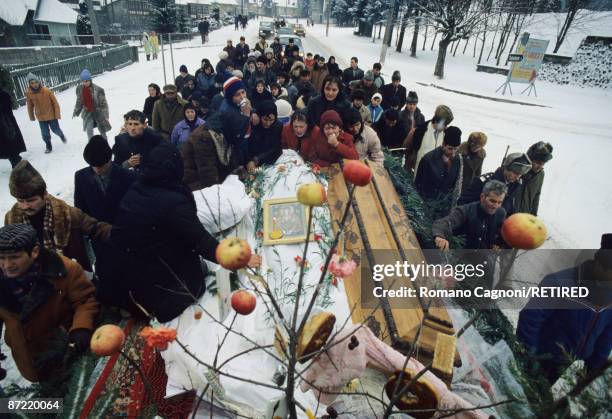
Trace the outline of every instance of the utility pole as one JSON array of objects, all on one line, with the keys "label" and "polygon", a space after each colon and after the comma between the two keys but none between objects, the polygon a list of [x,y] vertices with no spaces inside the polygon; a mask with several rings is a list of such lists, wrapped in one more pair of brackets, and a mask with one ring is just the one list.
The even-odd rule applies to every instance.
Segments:
[{"label": "utility pole", "polygon": [[394,10],[396,6],[396,0],[392,0],[388,13],[386,23],[385,32],[381,48],[379,63],[384,64],[386,56],[388,45],[392,36],[392,26],[393,20]]},{"label": "utility pole", "polygon": [[92,33],[94,37],[94,44],[101,44],[101,39],[94,8],[93,4],[93,0],[86,0],[89,15],[92,32]]},{"label": "utility pole", "polygon": [[329,35],[329,31],[330,15],[330,8],[331,0],[326,0],[326,37],[330,36]]}]

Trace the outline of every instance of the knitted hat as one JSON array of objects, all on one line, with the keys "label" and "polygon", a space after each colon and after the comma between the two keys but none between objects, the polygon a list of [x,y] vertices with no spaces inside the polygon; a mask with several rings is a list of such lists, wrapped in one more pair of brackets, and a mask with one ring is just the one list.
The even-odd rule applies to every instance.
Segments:
[{"label": "knitted hat", "polygon": [[36,81],[40,82],[40,79],[36,75],[31,72],[29,72],[26,77],[26,80],[29,85],[30,81]]},{"label": "knitted hat", "polygon": [[270,100],[265,100],[258,104],[257,111],[256,113],[261,117],[263,117],[272,114],[276,117],[278,116],[277,106],[276,105],[274,101]]},{"label": "knitted hat", "polygon": [[177,89],[175,85],[173,84],[168,84],[163,87],[163,91],[164,93],[169,92],[177,92]]},{"label": "knitted hat", "polygon": [[485,146],[487,142],[487,135],[481,132],[473,132],[469,135],[468,139],[468,143],[477,147],[483,147]]},{"label": "knitted hat", "polygon": [[262,55],[260,51],[259,50],[255,50],[253,53],[253,55],[255,58],[259,58]]},{"label": "knitted hat", "polygon": [[351,126],[359,122],[362,122],[362,118],[360,113],[357,109],[353,108],[348,108],[344,113],[344,124],[346,129],[347,129]]},{"label": "knitted hat", "polygon": [[373,96],[372,94],[372,99],[377,98],[381,100],[382,100],[382,96],[381,94],[377,92],[377,94],[376,92]]},{"label": "knitted hat", "polygon": [[418,96],[416,92],[414,91],[410,91],[408,94],[406,103],[407,102],[409,104],[417,104],[418,102]]},{"label": "knitted hat", "polygon": [[454,118],[453,114],[451,110],[448,106],[444,105],[439,105],[436,109],[434,114],[434,118],[431,118],[437,122],[443,119],[445,120],[448,125]]},{"label": "knitted hat", "polygon": [[229,56],[228,52],[224,51],[221,51],[218,56],[220,60],[225,60],[229,58]]},{"label": "knitted hat", "polygon": [[370,70],[368,70],[364,75],[364,80],[372,81],[374,80],[374,76],[372,71]]},{"label": "knitted hat", "polygon": [[355,89],[351,94],[351,101],[358,99],[365,100],[365,93],[363,90],[359,89]]},{"label": "knitted hat", "polygon": [[20,223],[16,224],[11,224],[0,228],[0,252],[4,253],[25,251],[29,252],[34,248],[37,243],[37,235],[35,229],[29,224]]},{"label": "knitted hat", "polygon": [[94,135],[87,144],[84,149],[83,155],[84,159],[90,166],[94,167],[98,167],[102,166],[110,161],[112,156],[112,151],[106,139],[100,135]]},{"label": "knitted hat", "polygon": [[532,167],[531,161],[527,155],[523,153],[511,153],[504,159],[503,166],[504,168],[516,173],[520,175],[523,175],[530,171]]},{"label": "knitted hat", "polygon": [[278,99],[275,103],[277,110],[277,116],[280,122],[286,122],[286,119],[290,118],[293,112],[293,110],[289,102],[283,99]]},{"label": "knitted hat", "polygon": [[83,81],[90,81],[92,80],[92,76],[89,70],[87,69],[83,69],[80,75],[80,79]]},{"label": "knitted hat", "polygon": [[400,72],[396,70],[396,71],[393,72],[392,77],[392,81],[401,81],[401,76]]},{"label": "knitted hat", "polygon": [[386,119],[390,121],[397,121],[399,117],[399,113],[396,109],[390,108],[388,108],[383,114],[385,118]]},{"label": "knitted hat", "polygon": [[461,143],[461,136],[462,132],[459,128],[454,126],[449,126],[451,127],[447,127],[445,131],[443,143],[450,146],[454,147],[458,147]]},{"label": "knitted hat", "polygon": [[203,95],[201,91],[197,90],[196,90],[191,94],[190,99],[191,100],[195,100],[199,102],[201,101],[204,96]]},{"label": "knitted hat", "polygon": [[47,189],[45,181],[37,170],[26,160],[21,160],[13,169],[10,175],[9,182],[9,190],[12,196],[19,199],[26,199],[31,197],[44,195]]},{"label": "knitted hat", "polygon": [[334,110],[327,110],[321,115],[320,120],[320,124],[319,124],[321,128],[325,127],[326,124],[330,124],[330,123],[340,127],[344,126],[343,125],[342,120],[339,114]]},{"label": "knitted hat", "polygon": [[546,143],[542,141],[538,141],[540,142],[534,144],[528,149],[527,154],[529,158],[533,161],[534,160],[544,162],[550,161],[553,157],[552,153],[553,149],[552,145],[550,143]]},{"label": "knitted hat", "polygon": [[180,72],[188,73],[188,71],[186,65],[185,66],[184,64],[180,66],[179,71]]},{"label": "knitted hat", "polygon": [[244,76],[242,71],[237,69],[232,71],[232,76],[234,76],[242,80]]},{"label": "knitted hat", "polygon": [[230,99],[241,89],[246,91],[246,87],[242,80],[237,77],[233,76],[226,80],[223,85],[224,95],[226,99]]},{"label": "knitted hat", "polygon": [[264,54],[268,54],[269,53],[274,55],[274,50],[272,48],[268,47],[264,49]]}]

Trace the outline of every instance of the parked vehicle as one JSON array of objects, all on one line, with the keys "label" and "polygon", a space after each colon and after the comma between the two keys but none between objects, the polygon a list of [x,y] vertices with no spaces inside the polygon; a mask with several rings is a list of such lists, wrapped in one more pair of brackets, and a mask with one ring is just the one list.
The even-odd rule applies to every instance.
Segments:
[{"label": "parked vehicle", "polygon": [[305,37],[305,29],[303,25],[301,24],[294,24],[293,26],[293,30],[294,34],[298,36]]},{"label": "parked vehicle", "polygon": [[284,26],[286,27],[281,27],[277,29],[276,34],[277,36],[281,36],[285,35],[294,36],[293,29],[290,27]]},{"label": "parked vehicle", "polygon": [[261,23],[260,21],[259,32],[259,36],[262,37],[262,36],[266,38],[270,37],[273,33],[273,23],[269,21],[262,21]]}]

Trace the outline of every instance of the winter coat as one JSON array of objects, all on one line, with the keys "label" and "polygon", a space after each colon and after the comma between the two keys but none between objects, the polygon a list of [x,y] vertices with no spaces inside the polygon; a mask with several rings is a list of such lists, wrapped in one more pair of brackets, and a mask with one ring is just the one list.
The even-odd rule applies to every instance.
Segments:
[{"label": "winter coat", "polygon": [[372,126],[377,133],[383,146],[389,148],[399,148],[403,147],[404,141],[408,133],[408,131],[402,120],[398,119],[397,123],[392,127],[387,125],[384,117],[381,118]]},{"label": "winter coat", "polygon": [[196,82],[197,89],[203,93],[201,94],[207,95],[210,89],[214,87],[216,74],[212,73],[208,75],[204,72],[199,72],[201,73],[197,75]]},{"label": "winter coat", "polygon": [[503,171],[504,169],[500,167],[493,173],[488,173],[474,179],[471,184],[459,197],[458,204],[461,205],[480,200],[480,195],[485,183],[489,180],[497,180],[507,185],[508,191],[502,204],[502,205],[506,211],[508,217],[519,211],[520,201],[522,190],[522,184],[520,178],[517,182],[507,183]]},{"label": "winter coat", "polygon": [[114,158],[113,159],[114,163],[120,165],[125,168],[130,168],[126,161],[132,156],[140,154],[141,158],[141,162],[139,166],[134,169],[137,173],[145,166],[150,152],[157,146],[162,143],[162,138],[158,132],[150,128],[145,128],[141,137],[130,137],[127,132],[119,135],[115,137],[115,142],[112,149]]},{"label": "winter coat", "polygon": [[93,83],[91,83],[90,88],[91,88],[94,105],[94,112],[92,113],[87,111],[82,102],[82,97],[83,85],[79,84],[76,89],[76,96],[77,98],[73,114],[75,117],[80,115],[83,119],[83,130],[86,131],[87,123],[91,117],[100,131],[104,130],[105,132],[110,131],[112,127],[109,121],[109,109],[105,94],[104,89]]},{"label": "winter coat", "polygon": [[328,62],[326,64],[329,74],[333,74],[332,75],[340,73],[341,77],[343,75],[342,71],[339,69],[339,65],[336,62],[332,63]]},{"label": "winter coat", "polygon": [[269,165],[274,163],[282,153],[281,142],[281,137],[283,128],[283,124],[277,120],[270,128],[264,128],[261,122],[256,126],[252,127],[252,131],[251,136],[248,141],[248,156],[247,161],[252,161],[257,165],[267,164]]},{"label": "winter coat", "polygon": [[[197,128],[188,139],[181,151],[184,167],[184,176],[183,180],[193,192],[213,185],[222,183],[235,167],[233,165],[231,148],[225,140],[222,133],[219,131],[208,129],[205,124]],[[228,164],[223,164],[223,160]]]},{"label": "winter coat", "polygon": [[183,106],[188,102],[178,96],[175,101],[170,102],[164,98],[156,102],[153,108],[152,120],[154,129],[161,135],[163,139],[169,141],[172,131],[178,122],[184,119]]},{"label": "winter coat", "polygon": [[104,191],[97,176],[91,167],[87,167],[75,172],[74,206],[95,219],[112,224],[119,207],[121,200],[137,177],[136,172],[121,167],[112,163],[109,175],[110,181]]},{"label": "winter coat", "polygon": [[281,145],[282,149],[290,149],[298,152],[303,159],[307,161],[309,157],[308,153],[310,144],[314,141],[313,138],[320,136],[320,130],[318,126],[312,126],[311,124],[312,129],[308,130],[304,136],[300,138],[296,137],[290,122],[289,124],[284,125],[282,130]]},{"label": "winter coat", "polygon": [[1,89],[0,90],[0,159],[3,159],[15,156],[22,152],[26,152],[26,148],[22,134],[13,113],[11,97],[9,93]]},{"label": "winter coat", "polygon": [[362,133],[354,138],[354,144],[359,156],[359,160],[367,159],[379,163],[384,163],[384,155],[380,141],[374,129],[364,124]]},{"label": "winter coat", "polygon": [[[85,269],[91,271],[91,266],[86,251],[84,243],[83,236],[88,236],[93,240],[97,240],[104,241],[108,239],[110,231],[110,225],[91,217],[79,209],[75,207],[70,206],[63,201],[48,194],[46,198],[50,201],[53,214],[53,241],[57,252],[69,258],[74,259]],[[28,216],[16,204],[5,214],[5,225],[21,223],[28,223]]]},{"label": "winter coat", "polygon": [[486,156],[486,152],[483,148],[476,153],[470,152],[468,142],[463,142],[458,149],[458,153],[461,154],[463,161],[463,171],[462,190],[466,190],[471,184],[474,178],[481,176],[483,162]]},{"label": "winter coat", "polygon": [[539,205],[540,197],[544,179],[544,169],[538,173],[536,173],[531,170],[525,175],[521,177],[522,187],[522,194],[520,202],[520,212],[528,213],[537,216]]},{"label": "winter coat", "polygon": [[150,37],[151,44],[153,48],[153,54],[158,54],[160,50],[159,40],[157,35],[150,35],[149,39]]},{"label": "winter coat", "polygon": [[406,94],[407,96],[406,88],[400,84],[397,88],[391,83],[390,83],[383,86],[380,90],[382,97],[382,101],[381,105],[383,108],[385,110],[389,108],[391,99],[395,97],[399,100],[399,109],[403,108],[406,102]]},{"label": "winter coat", "polygon": [[308,91],[307,95],[312,98],[316,93],[314,85],[309,81],[298,81],[290,86],[287,90],[291,104],[294,105],[300,96],[300,92],[304,91]]},{"label": "winter coat", "polygon": [[433,237],[440,237],[448,240],[452,235],[466,235],[465,249],[490,249],[501,242],[500,233],[502,224],[506,216],[505,210],[501,207],[492,215],[488,214],[483,210],[479,201],[463,205],[452,208],[448,215],[435,221],[432,226],[432,233]]},{"label": "winter coat", "polygon": [[49,379],[51,374],[56,371],[62,360],[57,358],[48,360],[39,366],[35,365],[41,356],[50,350],[58,339],[61,327],[68,332],[78,329],[93,329],[95,319],[99,310],[99,305],[94,297],[95,287],[85,274],[81,266],[68,258],[41,248],[38,260],[39,267],[36,278],[25,302],[20,309],[6,283],[7,280],[0,271],[0,326],[5,325],[4,340],[11,349],[13,359],[23,377],[33,382]]},{"label": "winter coat", "polygon": [[323,93],[311,99],[307,107],[307,113],[310,123],[317,125],[319,125],[321,115],[328,110],[334,110],[342,116],[346,110],[350,107],[350,103],[345,99],[343,94],[339,91],[338,95],[334,101],[330,102],[326,99]]},{"label": "winter coat", "polygon": [[253,93],[251,93],[249,97],[251,101],[251,106],[255,113],[259,107],[263,102],[270,101],[274,101],[274,99],[272,95],[268,90],[264,89],[264,90],[261,94],[254,90]]},{"label": "winter coat", "polygon": [[239,43],[235,46],[233,54],[234,55],[230,57],[234,63],[236,68],[240,68],[243,67],[247,60],[250,50],[249,46],[245,42],[244,46]]},{"label": "winter coat", "polygon": [[[248,151],[247,138],[246,140],[247,133],[250,128],[250,117],[242,114],[239,107],[230,100],[224,99],[218,111],[215,115],[220,124],[219,129],[223,131],[223,135],[228,144],[232,145],[234,156],[238,165],[242,165],[246,163],[246,159]],[[210,117],[207,122],[216,124],[216,121],[210,121]]]},{"label": "winter coat", "polygon": [[[430,120],[428,120],[417,126],[413,130],[409,130],[409,134],[406,139],[405,143],[406,151],[405,150],[406,157],[405,166],[407,170],[413,170],[417,164],[417,157],[421,148],[426,132],[430,129],[434,130]],[[437,144],[442,144],[443,138],[440,133],[438,136]],[[432,148],[436,148],[433,144]]]},{"label": "winter coat", "polygon": [[53,92],[46,87],[41,86],[37,91],[33,90],[30,86],[26,91],[26,100],[29,117],[31,121],[35,121],[35,116],[38,121],[46,121],[57,120],[61,118],[60,106]]},{"label": "winter coat", "polygon": [[266,48],[268,48],[268,46],[267,42],[263,41],[258,41],[255,47],[255,50],[260,52],[263,55]]},{"label": "winter coat", "polygon": [[382,107],[380,106],[375,107],[370,104],[367,107],[371,114],[372,122],[373,124],[379,121],[384,111]]},{"label": "winter coat", "polygon": [[311,81],[317,91],[321,90],[323,86],[323,81],[327,76],[329,73],[326,66],[325,66],[321,68],[314,68],[311,72]]},{"label": "winter coat", "polygon": [[[572,357],[583,360],[590,371],[602,366],[609,356],[612,349],[612,311],[609,304],[611,300],[610,290],[606,287],[601,289],[585,274],[593,264],[591,260],[578,267],[567,269],[547,275],[541,282],[540,287],[564,287],[585,286],[589,288],[589,299],[552,298],[536,297],[532,298],[519,315],[517,330],[517,336],[529,350],[538,355],[549,354],[554,356],[550,363],[559,367],[568,364],[566,352]],[[579,279],[584,274],[584,280]]]},{"label": "winter coat", "polygon": [[361,80],[364,76],[364,71],[358,67],[356,69],[352,69],[351,67],[344,69],[342,77],[343,81],[343,83],[347,86],[353,81],[357,80]]},{"label": "winter coat", "polygon": [[425,118],[420,109],[417,107],[414,112],[412,116],[411,116],[409,111],[406,108],[400,112],[400,117],[404,122],[409,131],[414,128],[415,128],[419,125],[423,124],[425,122]]},{"label": "winter coat", "polygon": [[[372,124],[372,119],[371,114],[367,106],[363,105],[358,109],[362,120],[366,125],[371,126]],[[354,108],[353,104],[351,106]]]},{"label": "winter coat", "polygon": [[456,202],[461,192],[462,160],[460,155],[456,155],[451,161],[451,165],[449,168],[443,161],[443,151],[442,147],[439,147],[425,154],[418,167],[414,182],[417,189],[422,198],[426,201],[432,201],[452,194],[451,207]]},{"label": "winter coat", "polygon": [[358,160],[359,156],[353,142],[353,138],[350,134],[341,131],[338,141],[341,143],[335,148],[329,145],[327,138],[321,129],[318,136],[312,137],[312,141],[309,141],[304,144],[306,147],[305,152],[308,157],[307,160],[313,163],[317,164],[321,167],[326,167],[334,163],[338,163],[341,158],[345,159]]},{"label": "winter coat", "polygon": [[270,48],[272,48],[274,55],[277,59],[277,60],[280,58],[283,47],[281,43],[275,41],[270,44]]},{"label": "winter coat", "polygon": [[188,80],[189,81],[190,80],[194,82],[194,85],[196,85],[196,79],[193,75],[189,74],[187,74],[184,78],[183,76],[179,74],[175,79],[175,85],[176,87],[178,92],[181,92],[185,86]]},{"label": "winter coat", "polygon": [[144,49],[145,56],[146,55],[151,55],[153,51],[153,46],[150,39],[148,34],[144,33],[143,35],[142,42]]},{"label": "winter coat", "polygon": [[109,285],[117,287],[118,301],[124,306],[130,293],[132,299],[141,305],[161,322],[167,322],[180,315],[184,309],[194,303],[192,296],[186,294],[183,283],[195,298],[199,298],[205,291],[204,275],[200,260],[200,255],[216,263],[215,252],[218,242],[204,228],[197,216],[197,210],[193,196],[186,186],[175,185],[153,184],[140,180],[135,183],[122,200],[111,234],[111,241],[116,251],[110,263],[111,269],[102,273],[102,282],[111,277]]},{"label": "winter coat", "polygon": [[381,89],[385,84],[384,79],[382,76],[378,75],[379,76],[374,76],[374,83],[373,83],[376,87],[377,89]]},{"label": "winter coat", "polygon": [[378,92],[378,89],[373,82],[370,87],[366,86],[362,79],[352,81],[349,86],[351,91],[359,90],[363,91],[365,95],[364,102],[364,106],[367,106],[367,104],[371,103],[371,98],[374,94]]},{"label": "winter coat", "polygon": [[180,150],[185,142],[186,142],[190,134],[198,127],[205,122],[200,118],[196,117],[196,119],[191,127],[185,119],[177,123],[172,132],[171,136],[171,140],[172,144],[178,146]]},{"label": "winter coat", "polygon": [[147,119],[148,124],[152,124],[152,114],[154,105],[158,100],[162,98],[162,94],[157,96],[153,97],[150,96],[145,99],[144,107],[143,108],[143,112],[145,115]]},{"label": "winter coat", "polygon": [[200,33],[205,34],[206,34],[209,32],[209,28],[210,24],[208,21],[201,21],[198,25],[198,29]]}]

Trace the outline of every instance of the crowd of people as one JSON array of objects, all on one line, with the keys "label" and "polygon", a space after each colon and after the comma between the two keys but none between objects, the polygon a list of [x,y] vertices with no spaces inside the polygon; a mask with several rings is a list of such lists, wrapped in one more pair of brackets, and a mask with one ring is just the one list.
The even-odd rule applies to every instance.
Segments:
[{"label": "crowd of people", "polygon": [[[444,202],[443,217],[434,222],[432,239],[438,249],[448,249],[451,235],[465,234],[467,249],[490,249],[504,245],[499,232],[505,218],[519,211],[537,215],[546,164],[553,158],[552,144],[538,140],[527,150],[508,153],[494,172],[482,174],[488,137],[484,132],[472,132],[465,136],[460,128],[452,124],[455,116],[449,106],[439,105],[428,120],[420,110],[418,93],[404,88],[400,71],[392,71],[389,83],[385,81],[380,63],[362,70],[358,57],[351,57],[349,68],[341,69],[334,58],[302,51],[292,42],[283,47],[276,37],[269,45],[263,37],[252,50],[243,36],[236,45],[229,39],[214,64],[206,57],[193,75],[184,64],[172,85],[149,84],[143,109],[125,112],[123,126],[111,145],[106,139],[111,129],[104,89],[93,83],[89,70],[82,70],[73,116],[80,116],[89,140],[82,153],[87,166],[75,174],[74,207],[48,193],[44,179],[30,163],[20,158],[22,138],[14,118],[2,122],[13,130],[2,130],[3,142],[16,144],[6,156],[14,166],[8,187],[17,204],[5,216],[5,226],[0,231],[0,320],[6,327],[7,343],[23,376],[37,382],[53,374],[53,361],[34,365],[60,326],[69,331],[70,348],[85,351],[100,303],[141,314],[139,306],[162,322],[175,318],[193,301],[181,290],[186,285],[195,297],[204,293],[204,268],[199,257],[215,262],[217,241],[199,222],[192,192],[223,182],[232,173],[243,179],[259,167],[273,164],[285,149],[295,150],[305,161],[325,168],[344,159],[367,159],[383,165],[385,148],[403,161],[407,171],[413,173],[416,189],[426,203]],[[28,77],[27,106],[30,119],[38,120],[47,153],[52,151],[50,130],[66,143],[59,123],[60,109],[53,93],[32,73]],[[567,340],[565,349],[585,359],[610,349],[612,321],[608,316],[605,325],[586,337],[588,346]],[[89,258],[83,237],[91,239],[95,258]],[[92,283],[84,274],[94,263],[96,274]],[[262,259],[253,255],[249,266],[257,267]],[[610,276],[610,266],[598,271]],[[528,333],[534,342],[534,327]],[[600,355],[593,367],[602,364]],[[560,354],[553,363],[561,365]]]}]

